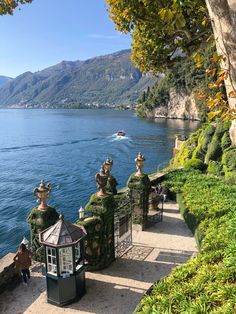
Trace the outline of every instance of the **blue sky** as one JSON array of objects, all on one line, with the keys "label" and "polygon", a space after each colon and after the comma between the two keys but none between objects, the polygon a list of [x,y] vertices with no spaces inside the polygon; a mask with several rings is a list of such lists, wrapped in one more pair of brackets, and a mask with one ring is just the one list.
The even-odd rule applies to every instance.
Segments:
[{"label": "blue sky", "polygon": [[108,17],[105,6],[105,0],[34,0],[32,4],[22,6],[20,10],[15,10],[14,16],[0,16],[0,75],[4,75],[14,77],[26,71],[37,71],[65,60],[84,60],[92,57],[130,48],[130,36],[121,34],[115,30],[114,24]]}]

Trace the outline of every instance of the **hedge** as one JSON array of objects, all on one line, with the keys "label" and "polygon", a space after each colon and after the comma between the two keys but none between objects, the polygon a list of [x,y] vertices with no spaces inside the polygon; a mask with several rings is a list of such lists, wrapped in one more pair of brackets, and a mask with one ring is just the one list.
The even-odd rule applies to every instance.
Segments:
[{"label": "hedge", "polygon": [[181,191],[185,210],[183,211],[192,217],[192,230],[198,230],[200,237],[200,251],[196,257],[189,260],[188,262],[177,267],[166,277],[155,284],[149,294],[143,297],[135,313],[173,314],[178,313],[187,313],[195,314],[199,313],[230,314],[236,313],[236,240],[236,186],[230,186],[221,179],[203,174],[198,171],[191,171],[181,170],[169,174],[166,178],[165,185],[176,193]]}]

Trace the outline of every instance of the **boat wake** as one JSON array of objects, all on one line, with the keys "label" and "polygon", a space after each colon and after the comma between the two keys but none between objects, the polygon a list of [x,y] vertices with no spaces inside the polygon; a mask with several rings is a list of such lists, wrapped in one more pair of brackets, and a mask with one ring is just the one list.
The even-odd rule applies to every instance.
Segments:
[{"label": "boat wake", "polygon": [[118,141],[131,141],[131,138],[128,136],[127,135],[123,136],[117,136],[117,133],[116,133],[112,134],[112,135],[107,138],[109,138],[111,142]]},{"label": "boat wake", "polygon": [[35,144],[23,146],[18,146],[2,148],[0,149],[0,153],[5,152],[16,151],[29,150],[37,148],[44,148],[61,146],[66,145],[71,145],[78,144],[84,142],[90,142],[98,140],[99,138],[96,137],[95,139],[95,137],[91,139],[85,139],[77,140],[62,142],[55,143],[41,144]]}]

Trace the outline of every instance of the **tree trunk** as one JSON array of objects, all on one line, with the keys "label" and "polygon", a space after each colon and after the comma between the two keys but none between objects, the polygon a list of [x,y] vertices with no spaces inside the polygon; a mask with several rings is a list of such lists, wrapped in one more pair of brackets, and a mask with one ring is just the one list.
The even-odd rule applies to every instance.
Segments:
[{"label": "tree trunk", "polygon": [[206,0],[207,6],[211,20],[215,38],[217,51],[219,55],[223,55],[225,57],[225,61],[222,61],[222,68],[228,70],[229,74],[228,78],[225,80],[225,84],[230,108],[236,108],[236,98],[229,97],[229,93],[232,91],[236,91],[236,0]]}]

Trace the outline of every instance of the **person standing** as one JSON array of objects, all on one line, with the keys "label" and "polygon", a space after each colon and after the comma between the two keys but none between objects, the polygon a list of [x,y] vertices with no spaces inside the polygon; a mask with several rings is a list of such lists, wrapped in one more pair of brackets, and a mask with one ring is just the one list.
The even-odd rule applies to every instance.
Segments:
[{"label": "person standing", "polygon": [[27,285],[27,283],[30,278],[30,272],[29,268],[31,265],[31,259],[32,255],[30,251],[27,248],[25,244],[21,243],[17,252],[13,259],[15,263],[16,267],[16,268],[20,270],[23,278],[23,283]]}]

